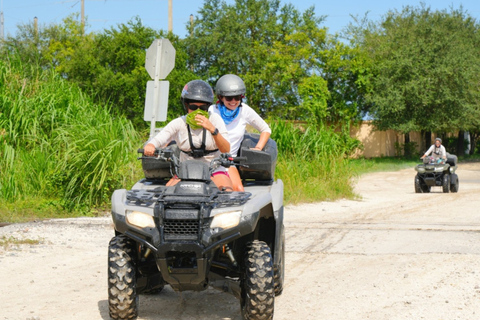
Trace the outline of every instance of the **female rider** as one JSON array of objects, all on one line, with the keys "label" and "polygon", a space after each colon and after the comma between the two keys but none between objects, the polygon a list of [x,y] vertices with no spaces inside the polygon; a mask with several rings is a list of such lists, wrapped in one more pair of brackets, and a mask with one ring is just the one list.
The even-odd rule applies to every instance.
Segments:
[{"label": "female rider", "polygon": [[[231,147],[230,154],[236,157],[246,130],[246,124],[250,125],[260,132],[260,138],[257,144],[253,149],[258,150],[262,150],[265,146],[271,134],[271,130],[268,124],[250,107],[241,101],[245,97],[246,87],[242,79],[236,75],[228,74],[221,77],[217,82],[215,87],[218,100],[217,104],[210,106],[209,110],[211,114],[215,114],[220,115],[224,122],[225,122]],[[244,189],[237,168],[233,166],[227,169],[235,191],[244,191]]]},{"label": "female rider", "polygon": [[[187,124],[187,117],[191,113],[199,108],[202,110],[207,111],[214,98],[212,87],[202,80],[193,80],[186,84],[181,95],[181,101],[187,113],[187,116],[183,116],[173,120],[160,132],[149,141],[144,148],[144,154],[148,156],[153,156],[156,148],[163,146],[174,140],[181,151],[180,157],[180,161],[195,159],[210,164],[211,160],[218,157],[222,153],[228,153],[230,150],[230,144],[228,140],[228,133],[224,123],[219,115],[212,114],[208,117],[199,114],[195,115],[194,119],[199,128],[195,129]],[[219,167],[212,174],[211,179],[220,190],[232,190],[232,183],[224,167]],[[175,176],[166,186],[174,185],[180,180]]]}]

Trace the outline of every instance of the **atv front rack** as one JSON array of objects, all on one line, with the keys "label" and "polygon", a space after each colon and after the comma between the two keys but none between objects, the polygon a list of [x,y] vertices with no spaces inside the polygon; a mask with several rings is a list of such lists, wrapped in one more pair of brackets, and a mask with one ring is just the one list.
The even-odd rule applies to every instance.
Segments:
[{"label": "atv front rack", "polygon": [[239,206],[245,204],[251,196],[251,193],[247,192],[235,192],[215,191],[210,195],[200,195],[190,194],[187,196],[172,195],[166,194],[167,187],[161,187],[151,190],[133,190],[127,191],[126,199],[128,204],[131,204],[141,206],[150,206],[155,203],[161,202],[166,205],[178,203],[187,204],[197,204],[202,203],[209,206],[212,208],[218,208],[232,206]]}]

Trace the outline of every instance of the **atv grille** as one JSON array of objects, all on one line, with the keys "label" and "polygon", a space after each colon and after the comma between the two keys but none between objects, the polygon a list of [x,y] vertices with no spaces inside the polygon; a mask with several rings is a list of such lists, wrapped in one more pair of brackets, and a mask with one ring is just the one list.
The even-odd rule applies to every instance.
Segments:
[{"label": "atv grille", "polygon": [[164,235],[166,240],[173,239],[179,239],[194,240],[198,238],[199,226],[199,220],[195,219],[195,220],[190,219],[186,220],[173,219],[169,219],[164,221]]}]

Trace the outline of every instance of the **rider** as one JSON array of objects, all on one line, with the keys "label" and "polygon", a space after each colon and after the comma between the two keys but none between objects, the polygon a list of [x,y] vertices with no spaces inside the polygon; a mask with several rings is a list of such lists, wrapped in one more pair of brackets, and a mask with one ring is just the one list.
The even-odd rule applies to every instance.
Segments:
[{"label": "rider", "polygon": [[447,158],[446,150],[445,148],[442,144],[442,140],[440,138],[436,138],[434,143],[421,158],[422,159],[423,159],[431,154],[432,154],[433,159],[437,162],[448,159]]},{"label": "rider", "polygon": [[[219,115],[211,114],[207,117],[197,113],[191,123],[188,119],[188,114],[200,109],[206,112],[214,99],[214,94],[210,85],[202,80],[193,80],[186,84],[181,94],[181,102],[184,107],[187,114],[173,120],[164,127],[159,133],[149,140],[144,149],[145,156],[153,156],[156,148],[162,147],[174,140],[181,151],[180,156],[180,161],[190,160],[194,159],[209,164],[222,153],[228,153],[230,150],[230,144],[228,140],[228,133],[224,123]],[[220,189],[233,190],[232,183],[225,168],[221,166],[214,171],[211,178],[214,183]],[[166,186],[174,185],[180,180],[175,176]]]},{"label": "rider", "polygon": [[[246,87],[243,81],[239,76],[231,74],[225,74],[217,82],[215,87],[218,100],[217,103],[209,108],[210,113],[220,115],[224,121],[228,130],[229,140],[231,144],[231,155],[236,157],[245,133],[247,123],[260,132],[260,137],[258,143],[253,149],[262,151],[269,139],[271,132],[269,125],[249,106],[242,102],[246,92]],[[231,178],[235,191],[244,191],[240,176],[236,167],[232,166],[227,170]]]}]

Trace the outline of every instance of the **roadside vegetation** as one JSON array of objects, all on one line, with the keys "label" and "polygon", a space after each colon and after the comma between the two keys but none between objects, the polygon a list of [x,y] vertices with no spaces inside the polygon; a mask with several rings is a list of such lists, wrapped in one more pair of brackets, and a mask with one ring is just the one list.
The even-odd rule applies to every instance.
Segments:
[{"label": "roadside vegetation", "polygon": [[[352,178],[366,172],[401,169],[415,165],[417,160],[404,160],[413,155],[414,144],[409,141],[409,131],[423,132],[427,146],[432,132],[437,132],[461,159],[466,146],[463,133],[470,132],[470,161],[480,151],[476,142],[480,137],[480,98],[475,84],[480,82],[480,56],[476,54],[480,41],[480,28],[477,21],[462,9],[434,11],[424,5],[389,12],[377,23],[358,18],[340,35],[330,35],[322,17],[316,16],[314,8],[301,12],[291,4],[282,5],[276,0],[236,0],[229,4],[221,0],[205,0],[185,38],[144,26],[138,17],[100,32],[83,34],[78,17],[66,17],[62,23],[34,28],[33,24],[19,25],[15,36],[9,36],[0,45],[0,222],[15,222],[56,217],[94,215],[107,210],[112,190],[130,186],[143,175],[135,151],[147,139],[148,126],[143,120],[146,82],[150,79],[144,68],[145,52],[155,38],[169,38],[176,50],[176,65],[166,80],[170,81],[168,120],[184,113],[179,98],[184,84],[193,79],[204,79],[213,85],[224,73],[235,73],[243,78],[247,86],[247,103],[272,124],[273,137],[280,148],[275,176],[285,182],[285,203],[310,202],[354,197]],[[398,147],[399,158],[351,159],[356,149],[363,147],[349,135],[349,128],[368,116],[378,129],[393,129],[405,136],[405,143]],[[297,126],[290,121],[301,121],[305,125]],[[241,20],[230,18],[241,15]]]},{"label": "roadside vegetation", "polygon": [[0,221],[7,222],[29,219],[44,218],[53,214],[54,216],[86,214],[96,207],[101,207],[108,202],[113,190],[131,183],[135,173],[135,150],[138,146],[139,136],[129,121],[122,117],[114,118],[107,108],[96,105],[77,86],[65,80],[53,71],[43,70],[34,65],[28,65],[16,60],[0,61],[0,99],[1,104],[0,123],[1,132],[0,139]]}]

